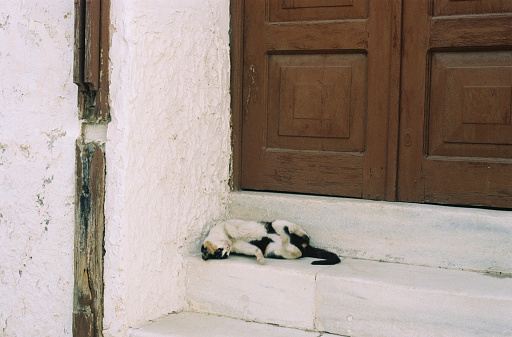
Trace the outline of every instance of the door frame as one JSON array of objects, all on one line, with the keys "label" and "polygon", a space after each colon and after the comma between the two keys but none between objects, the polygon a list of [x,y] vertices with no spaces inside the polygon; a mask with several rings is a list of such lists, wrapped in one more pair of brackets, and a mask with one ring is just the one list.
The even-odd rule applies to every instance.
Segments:
[{"label": "door frame", "polygon": [[[103,337],[104,302],[104,248],[105,216],[104,212],[106,171],[105,150],[105,143],[79,137],[76,142],[76,155],[74,252],[74,277],[72,323],[72,336],[77,337]],[[82,135],[90,125],[106,127],[110,120],[109,93],[110,8],[111,0],[97,0],[93,1],[75,0],[75,8],[73,80],[78,87],[78,117],[81,122]]]},{"label": "door frame", "polygon": [[[241,142],[242,138],[243,102],[242,82],[244,73],[243,57],[244,53],[244,10],[245,0],[236,1],[232,0],[230,4],[230,12],[231,16],[230,27],[231,89],[231,93],[232,132],[231,136],[233,156],[232,161],[232,175],[230,184],[231,190],[241,190],[242,164]],[[389,111],[387,130],[388,136],[386,178],[385,194],[381,200],[396,201],[397,193],[397,180],[399,133],[400,78],[402,33],[402,0],[389,0],[391,9],[392,30],[391,34],[392,38],[390,69],[390,96],[388,101]]]},{"label": "door frame", "polygon": [[243,38],[244,14],[245,0],[230,0],[230,61],[231,65],[230,80],[231,112],[231,138],[233,155],[232,156],[232,172],[230,184],[231,190],[241,190],[241,180],[242,156],[241,152],[242,122],[242,117],[243,95],[242,91],[243,85]]}]

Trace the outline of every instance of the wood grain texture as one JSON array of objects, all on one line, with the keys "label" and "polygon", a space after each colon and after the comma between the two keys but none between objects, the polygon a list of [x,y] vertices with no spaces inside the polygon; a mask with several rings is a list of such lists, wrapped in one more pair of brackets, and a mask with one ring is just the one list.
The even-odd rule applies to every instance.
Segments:
[{"label": "wood grain texture", "polygon": [[366,107],[367,93],[366,89],[367,77],[367,58],[365,53],[344,53],[346,54],[304,55],[269,55],[269,77],[267,147],[274,148],[348,152],[364,152],[365,148]]},{"label": "wood grain texture", "polygon": [[398,198],[404,201],[511,208],[512,185],[511,181],[512,163],[511,113],[512,103],[512,15],[509,2],[485,2],[464,1],[442,2],[448,5],[447,12],[435,12],[446,15],[432,18],[427,2],[404,2],[404,13],[402,67],[399,163],[398,178]]},{"label": "wood grain texture", "polygon": [[491,160],[487,159],[468,159],[470,158],[453,159],[444,157],[431,157],[424,165],[426,173],[425,178],[425,191],[424,202],[455,205],[468,205],[507,208],[512,208],[512,159]]},{"label": "wood grain texture", "polygon": [[104,153],[100,148],[92,144],[81,146],[77,145],[77,187],[75,242],[74,290],[73,319],[73,336],[88,337],[101,337],[103,328],[103,296],[104,292],[103,279],[104,217],[105,171]]},{"label": "wood grain texture", "polygon": [[73,81],[78,87],[80,91],[86,91],[87,87],[84,81],[84,69],[85,47],[85,0],[75,0],[74,7],[75,12],[74,21],[74,46],[73,50],[74,54],[73,75]]},{"label": "wood grain texture", "polygon": [[270,22],[312,21],[338,20],[359,19],[363,19],[368,17],[368,0],[279,0],[268,0],[269,18]]},{"label": "wood grain texture", "polygon": [[101,8],[101,4],[100,0],[86,0],[85,3],[85,34],[84,77],[84,81],[88,86],[90,90],[98,90],[99,86],[100,60],[100,42]]},{"label": "wood grain texture", "polygon": [[[343,195],[349,197],[362,198],[362,168],[361,154],[311,153],[307,153],[296,151],[285,151],[277,149],[267,149],[264,154],[267,164],[264,168],[263,180],[262,184],[263,188],[272,190],[281,189],[291,192],[302,192],[306,191],[311,194],[332,195]],[[304,179],[305,175],[309,179]]]},{"label": "wood grain texture", "polygon": [[109,122],[110,116],[108,97],[109,87],[109,51],[110,37],[109,33],[110,23],[110,0],[75,0],[75,28],[73,80],[79,87],[78,99],[79,113],[79,118],[88,122]]},{"label": "wood grain texture", "polygon": [[512,15],[507,14],[498,16],[462,17],[435,18],[431,20],[431,26],[430,43],[432,48],[463,47],[479,47],[512,46]]},{"label": "wood grain texture", "polygon": [[[460,182],[476,176],[474,162],[499,161],[505,166],[512,157],[510,138],[512,91],[510,76],[512,49],[512,1],[399,0],[358,2],[328,1],[321,2],[268,0],[266,4],[247,3],[244,14],[244,37],[243,120],[241,153],[242,179],[241,188],[335,195],[359,195],[364,198],[420,202],[428,202],[506,207],[500,200],[504,195],[496,191],[495,202],[480,199],[481,193],[473,190],[473,197],[463,195]],[[357,124],[362,113],[348,114],[346,106],[333,124],[330,106],[344,107],[349,90],[347,86],[328,83],[324,74],[328,71],[339,83],[350,76],[330,67],[343,66],[323,62],[328,58],[343,57],[347,55],[366,55],[366,105],[362,127]],[[356,156],[362,178],[348,188],[339,187],[339,194],[332,192],[332,179],[327,177],[322,188],[321,177],[325,169],[311,169],[314,157],[323,168],[322,153]],[[453,181],[449,198],[433,198],[437,184],[434,177],[458,177],[459,181]],[[446,165],[431,165],[429,161],[442,156]],[[329,88],[336,88],[336,100],[330,100]],[[497,184],[498,180],[484,177],[485,184]],[[444,71],[441,64],[451,58],[458,62],[447,62]],[[351,79],[362,71],[352,69]],[[450,180],[439,179],[449,187]],[[364,137],[353,143],[347,142],[358,137]],[[338,165],[331,157],[326,162]],[[455,171],[436,172],[428,170],[451,170]],[[360,186],[361,192],[355,193],[356,186]],[[294,174],[293,167],[297,168],[299,175]],[[340,176],[350,177],[339,171]],[[333,166],[331,172],[339,172]]]},{"label": "wood grain texture", "polygon": [[275,11],[276,6],[283,5],[278,1],[268,1],[266,5],[262,2],[245,2],[242,161],[242,188],[362,197],[374,199],[385,199],[385,192],[388,148],[387,149],[391,54],[392,43],[391,20],[388,16],[391,1],[360,1],[332,7],[291,2]]},{"label": "wood grain texture", "polygon": [[242,156],[241,152],[242,146],[242,111],[243,107],[242,103],[243,71],[243,25],[244,1],[231,1],[230,6],[231,21],[230,22],[231,33],[230,38],[230,52],[231,70],[230,75],[231,111],[232,121],[231,119],[232,129],[231,138],[233,154],[232,161],[232,177],[230,183],[231,189],[236,190],[240,189],[241,183]]},{"label": "wood grain texture", "polygon": [[266,47],[268,51],[273,51],[284,50],[288,51],[297,50],[303,50],[307,51],[312,50],[366,50],[368,45],[367,20],[353,20],[342,22],[325,22],[278,24],[272,24],[267,26],[266,30],[267,42]]},{"label": "wood grain texture", "polygon": [[365,155],[363,159],[363,197],[369,199],[384,200],[386,196],[386,186],[387,178],[389,125],[391,92],[391,76],[393,39],[392,32],[393,23],[392,21],[393,1],[370,1],[369,23],[368,70],[368,105],[366,147]]},{"label": "wood grain texture", "polygon": [[425,94],[429,79],[426,71],[429,65],[427,56],[430,46],[429,42],[430,38],[429,3],[425,1],[404,1],[403,6],[403,14],[401,72],[401,93],[400,116],[399,153],[397,191],[397,200],[411,202],[423,202],[424,182],[422,174],[422,164],[424,157],[424,141],[425,137],[424,130],[425,117],[424,112],[426,105]]},{"label": "wood grain texture", "polygon": [[449,16],[453,15],[457,16],[462,15],[472,15],[491,14],[508,13],[512,12],[512,0],[491,0],[479,1],[457,0],[433,0],[433,16]]},{"label": "wood grain texture", "polygon": [[399,112],[400,102],[400,79],[401,59],[402,37],[402,0],[395,0],[391,2],[391,44],[390,79],[388,132],[387,149],[387,165],[385,195],[385,200],[390,201],[395,201],[397,196],[397,181],[398,159]]}]

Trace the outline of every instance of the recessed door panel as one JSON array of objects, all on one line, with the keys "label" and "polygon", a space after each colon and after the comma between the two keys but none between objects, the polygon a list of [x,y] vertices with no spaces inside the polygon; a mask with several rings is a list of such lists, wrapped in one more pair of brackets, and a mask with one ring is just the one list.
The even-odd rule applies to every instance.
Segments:
[{"label": "recessed door panel", "polygon": [[460,1],[434,0],[433,5],[433,18],[430,14],[429,3],[420,1],[404,2],[401,114],[398,183],[398,199],[403,201],[426,202],[462,205],[476,205],[511,208],[512,204],[512,33],[512,1]]},{"label": "recessed door panel", "polygon": [[483,51],[481,52],[444,52],[434,53],[432,59],[432,78],[430,90],[429,129],[428,155],[462,157],[501,158],[512,158],[512,125],[511,121],[512,95],[512,52],[501,51],[497,52]]},{"label": "recessed door panel", "polygon": [[385,197],[387,158],[387,132],[389,109],[388,105],[391,55],[391,1],[337,0],[268,0],[270,1],[245,1],[244,80],[242,140],[242,188],[251,189],[295,192],[381,199]]},{"label": "recessed door panel", "polygon": [[364,152],[365,129],[367,96],[366,89],[367,78],[366,73],[366,54],[295,55],[269,55],[269,81],[267,137],[267,147],[272,148],[344,152]]}]

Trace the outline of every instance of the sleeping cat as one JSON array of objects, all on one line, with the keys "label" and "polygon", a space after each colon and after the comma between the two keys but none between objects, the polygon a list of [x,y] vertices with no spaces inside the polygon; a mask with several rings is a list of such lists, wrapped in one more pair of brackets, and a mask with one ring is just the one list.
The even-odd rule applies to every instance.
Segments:
[{"label": "sleeping cat", "polygon": [[276,220],[272,222],[262,222],[239,220],[234,219],[219,223],[211,229],[201,248],[202,256],[203,260],[214,259],[224,259],[228,257],[230,253],[234,253],[252,256],[256,256],[257,260],[260,264],[264,264],[264,257],[284,259],[296,259],[302,257],[310,257],[324,259],[319,261],[313,261],[312,264],[317,265],[330,265],[339,263],[340,259],[336,254],[310,245],[308,234],[298,225],[285,220]]}]

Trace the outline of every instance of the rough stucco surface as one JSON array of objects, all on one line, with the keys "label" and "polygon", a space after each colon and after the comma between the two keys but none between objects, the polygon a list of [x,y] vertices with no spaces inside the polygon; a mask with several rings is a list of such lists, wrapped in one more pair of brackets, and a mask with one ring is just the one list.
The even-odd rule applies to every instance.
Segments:
[{"label": "rough stucco surface", "polygon": [[73,291],[73,254],[75,147],[74,143],[79,133],[76,102],[76,89],[72,81],[73,2],[57,0],[35,1],[12,1],[2,1],[0,8],[0,129],[0,336],[71,336],[71,319]]},{"label": "rough stucco surface", "polygon": [[112,28],[111,61],[111,106],[112,120],[108,128],[106,149],[107,167],[105,258],[105,307],[104,332],[106,336],[124,336],[129,328],[184,307],[184,283],[183,256],[190,241],[199,237],[204,227],[223,214],[228,193],[229,165],[231,152],[229,138],[229,0],[183,0],[179,1],[137,0],[113,0],[111,15]]}]

